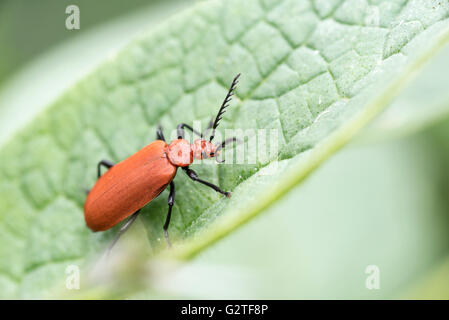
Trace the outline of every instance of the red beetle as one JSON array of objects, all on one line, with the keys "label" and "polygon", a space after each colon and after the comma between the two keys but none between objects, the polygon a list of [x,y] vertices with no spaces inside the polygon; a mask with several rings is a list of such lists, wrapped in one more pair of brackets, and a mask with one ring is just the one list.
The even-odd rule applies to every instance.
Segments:
[{"label": "red beetle", "polygon": [[[213,158],[228,144],[236,141],[236,138],[227,139],[217,146],[212,143],[217,126],[232,96],[240,74],[238,74],[234,79],[225,99],[220,108],[214,122],[210,124],[207,130],[212,130],[209,140],[204,140],[203,135],[184,123],[177,125],[178,138],[167,145],[160,126],[157,131],[157,139],[125,160],[114,165],[111,161],[104,160],[100,161],[97,168],[99,178],[93,188],[89,192],[84,207],[84,215],[87,226],[94,231],[106,231],[128,217],[130,218],[124,223],[110,247],[111,248],[136,219],[142,207],[149,203],[155,198],[170,184],[170,190],[168,201],[168,212],[163,229],[166,238],[169,245],[168,229],[175,197],[175,186],[173,180],[177,172],[177,168],[181,167],[189,178],[205,185],[230,198],[231,193],[224,191],[217,186],[201,179],[189,166],[195,159]],[[200,137],[192,145],[184,138],[184,127]],[[105,174],[101,176],[101,165],[109,169]]]}]

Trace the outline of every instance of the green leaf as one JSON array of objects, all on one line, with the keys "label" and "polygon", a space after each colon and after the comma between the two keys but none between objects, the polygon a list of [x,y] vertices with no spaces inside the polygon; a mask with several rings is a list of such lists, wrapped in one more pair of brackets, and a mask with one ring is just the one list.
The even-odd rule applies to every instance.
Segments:
[{"label": "green leaf", "polygon": [[[65,267],[69,264],[82,264],[108,244],[117,229],[94,235],[84,225],[82,208],[85,196],[82,190],[94,184],[96,164],[100,159],[122,160],[153,140],[158,122],[169,132],[179,123],[199,119],[205,125],[216,112],[234,75],[241,71],[242,77],[234,101],[225,116],[220,128],[259,129],[275,129],[279,131],[279,152],[273,156],[262,159],[255,165],[194,165],[200,176],[234,192],[232,199],[224,199],[211,190],[187,180],[181,173],[176,179],[177,195],[170,232],[176,246],[168,255],[184,258],[191,257],[261,212],[302,180],[343,145],[391,102],[413,76],[449,39],[447,15],[449,10],[448,2],[392,1],[369,5],[364,1],[210,1],[174,17],[134,42],[68,91],[0,149],[0,187],[0,254],[0,282],[9,294],[31,297],[43,294],[56,283],[65,281]],[[154,253],[164,249],[162,228],[167,208],[167,191],[143,210],[141,218]]]}]

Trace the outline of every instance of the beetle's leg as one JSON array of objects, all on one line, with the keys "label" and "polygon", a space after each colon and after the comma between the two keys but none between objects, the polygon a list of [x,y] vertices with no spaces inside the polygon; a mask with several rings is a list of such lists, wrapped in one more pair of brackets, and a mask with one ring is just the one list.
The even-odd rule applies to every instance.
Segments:
[{"label": "beetle's leg", "polygon": [[122,234],[126,232],[136,219],[139,214],[141,209],[139,209],[128,218],[128,219],[119,230],[113,241],[110,245],[108,249],[108,255],[110,252],[121,236]]},{"label": "beetle's leg", "polygon": [[164,135],[163,134],[162,127],[159,125],[157,129],[157,139],[160,140],[165,141]]},{"label": "beetle's leg", "polygon": [[233,137],[225,140],[217,146],[216,152],[217,151],[218,151],[225,148],[228,144],[230,144],[234,142],[239,143],[243,142],[235,137]]},{"label": "beetle's leg", "polygon": [[187,167],[183,167],[182,169],[184,170],[190,179],[191,179],[207,186],[224,195],[229,198],[231,195],[231,193],[229,192],[224,191],[220,188],[217,186],[213,184],[203,180],[199,178],[198,177],[197,173],[191,169]]},{"label": "beetle's leg", "polygon": [[[222,143],[218,145],[215,151],[215,153],[217,153],[221,150],[225,148],[228,144],[235,142],[235,143],[239,143],[243,142],[235,137],[233,137],[228,139],[227,139],[222,142]],[[225,161],[223,160],[218,160],[218,158],[216,158],[216,160],[218,163],[222,163]],[[213,156],[215,156],[215,154],[211,154],[211,158]]]},{"label": "beetle's leg", "polygon": [[169,207],[168,212],[165,223],[163,227],[166,240],[169,246],[170,247],[171,247],[171,243],[169,238],[168,229],[171,217],[172,208],[174,204],[175,198],[175,185],[173,181],[170,184],[170,191],[168,199],[168,205]]},{"label": "beetle's leg", "polygon": [[195,134],[201,137],[202,137],[202,134],[194,129],[190,126],[184,123],[182,123],[178,125],[177,128],[178,139],[183,139],[184,137],[184,128],[186,128],[188,129]]},{"label": "beetle's leg", "polygon": [[[97,168],[97,179],[99,179],[101,175],[101,166],[105,166],[107,169],[111,168],[114,164],[111,162],[107,160],[102,160],[98,163]],[[84,189],[85,194],[87,195],[89,194],[91,189]]]},{"label": "beetle's leg", "polygon": [[114,163],[110,161],[106,160],[102,160],[98,163],[97,168],[97,178],[100,178],[101,174],[101,166],[103,166],[109,169],[114,166]]}]

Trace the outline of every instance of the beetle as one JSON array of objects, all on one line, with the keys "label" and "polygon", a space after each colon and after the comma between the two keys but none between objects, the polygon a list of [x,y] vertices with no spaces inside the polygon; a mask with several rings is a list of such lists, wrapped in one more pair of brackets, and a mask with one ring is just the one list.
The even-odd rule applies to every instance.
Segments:
[{"label": "beetle", "polygon": [[[113,247],[122,234],[129,228],[136,219],[143,207],[154,199],[169,186],[170,190],[168,198],[168,211],[163,228],[167,244],[171,246],[168,230],[175,198],[175,185],[173,181],[180,166],[189,178],[211,188],[227,197],[231,196],[230,192],[224,191],[218,186],[199,178],[196,172],[188,167],[195,159],[215,158],[228,144],[238,141],[235,137],[228,139],[217,145],[212,144],[216,129],[234,93],[240,74],[238,74],[233,80],[231,85],[214,121],[210,123],[206,131],[212,131],[208,141],[203,138],[203,134],[195,130],[189,125],[182,123],[177,126],[177,138],[167,145],[160,125],[157,130],[157,140],[149,144],[126,159],[116,164],[106,160],[101,160],[97,166],[97,181],[92,189],[88,191],[84,206],[84,216],[87,226],[94,232],[108,230],[127,218],[129,218],[120,229],[110,246],[109,250]],[[201,137],[191,144],[184,138],[184,128]],[[105,166],[108,170],[102,175],[100,170]]]}]

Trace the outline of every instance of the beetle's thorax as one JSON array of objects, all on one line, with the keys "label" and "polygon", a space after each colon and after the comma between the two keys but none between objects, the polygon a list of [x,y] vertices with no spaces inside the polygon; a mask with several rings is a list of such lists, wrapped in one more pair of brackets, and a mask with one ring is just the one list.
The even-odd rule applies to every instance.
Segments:
[{"label": "beetle's thorax", "polygon": [[194,158],[200,160],[211,157],[215,156],[216,146],[209,141],[200,139],[195,140],[193,144],[190,144],[187,140],[183,139],[176,139],[171,142],[166,149],[166,153],[169,160],[173,165],[183,167],[190,165],[193,161]]},{"label": "beetle's thorax", "polygon": [[187,140],[183,139],[176,139],[171,142],[166,149],[166,153],[169,160],[174,166],[184,167],[190,165],[193,161],[193,152],[190,144]]}]

